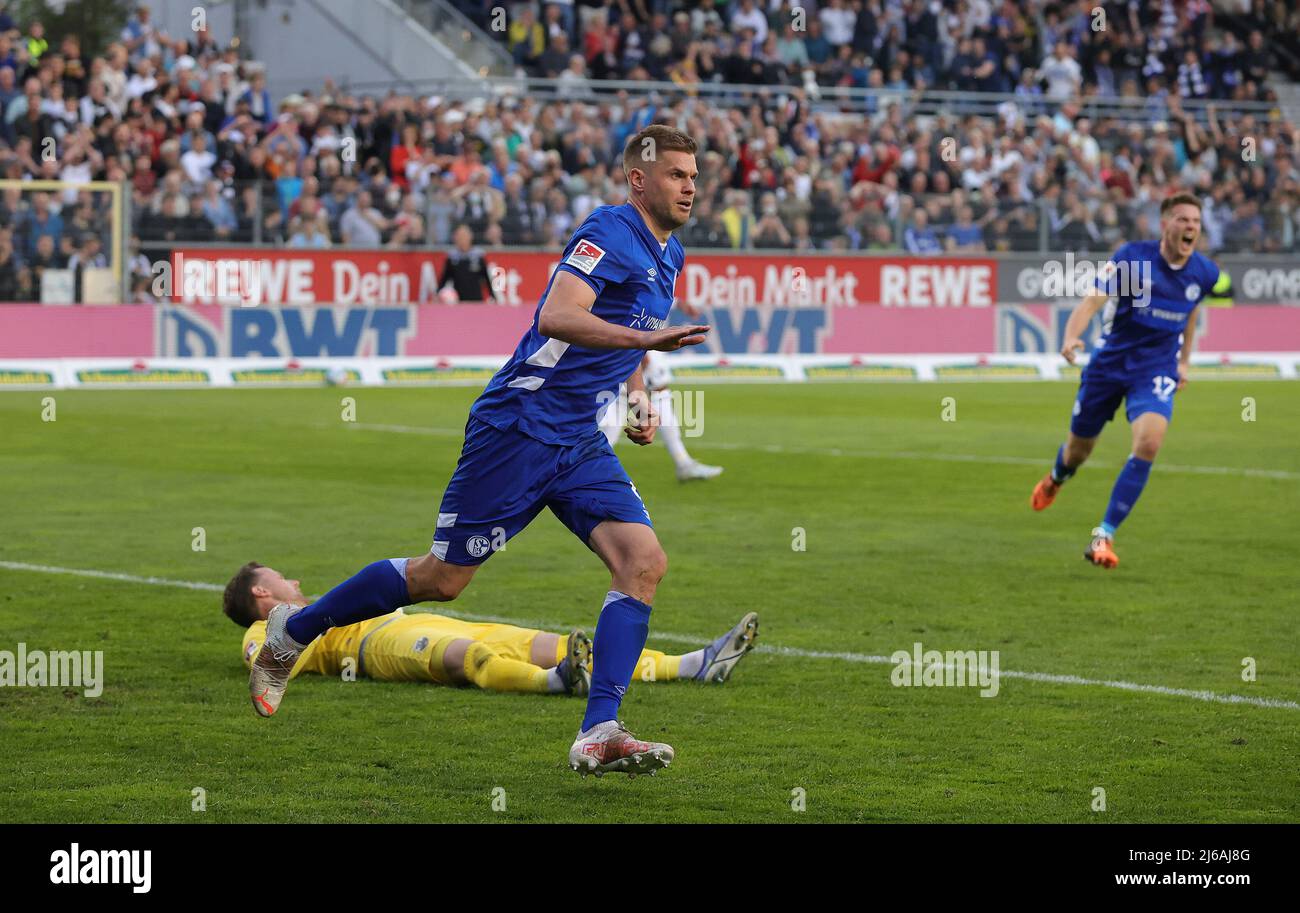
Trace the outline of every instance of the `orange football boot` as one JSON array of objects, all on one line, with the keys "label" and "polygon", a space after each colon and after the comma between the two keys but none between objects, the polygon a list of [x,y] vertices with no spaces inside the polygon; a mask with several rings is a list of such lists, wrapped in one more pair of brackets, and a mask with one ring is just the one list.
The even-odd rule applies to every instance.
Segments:
[{"label": "orange football boot", "polygon": [[1098,566],[1110,569],[1117,567],[1119,559],[1113,548],[1113,542],[1112,537],[1106,534],[1101,528],[1093,530],[1093,539],[1089,547],[1084,554],[1085,559]]},{"label": "orange football boot", "polygon": [[1050,473],[1037,483],[1031,498],[1031,505],[1035,511],[1042,511],[1051,505],[1062,486],[1054,481]]}]

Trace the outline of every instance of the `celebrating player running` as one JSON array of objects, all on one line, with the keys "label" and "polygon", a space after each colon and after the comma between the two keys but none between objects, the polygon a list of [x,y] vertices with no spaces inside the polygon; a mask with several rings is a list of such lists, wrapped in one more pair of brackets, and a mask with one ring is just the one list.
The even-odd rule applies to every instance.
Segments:
[{"label": "celebrating player running", "polygon": [[[481,564],[547,507],[606,563],[612,578],[595,630],[593,667],[585,717],[568,756],[571,768],[583,772],[653,772],[674,760],[673,747],[636,740],[618,721],[617,712],[647,639],[651,603],[668,564],[641,498],[595,422],[606,393],[628,380],[633,396],[646,400],[636,369],[645,350],[670,351],[704,342],[707,326],[667,327],[674,283],[684,264],[684,250],[671,233],[689,220],[696,187],[695,140],[665,125],[650,125],[628,140],[622,159],[630,194],[627,205],[597,207],[573,235],[519,346],[471,408],[460,459],[440,504],[431,553],[408,560],[383,560],[371,564],[308,607],[279,604],[268,613],[265,643],[250,671],[250,693],[256,712],[269,717],[279,706],[295,663],[310,643],[330,627],[353,624],[416,602],[455,600]],[[653,412],[647,404],[631,439],[645,445],[654,440]]]},{"label": "celebrating player running", "polygon": [[1061,353],[1071,364],[1084,345],[1081,337],[1094,314],[1114,299],[1105,316],[1106,329],[1082,375],[1067,441],[1059,448],[1054,467],[1035,487],[1030,504],[1040,512],[1052,503],[1060,488],[1088,458],[1104,425],[1112,418],[1122,398],[1126,403],[1126,414],[1132,429],[1132,453],[1116,479],[1106,512],[1083,557],[1101,567],[1115,568],[1119,561],[1113,547],[1114,533],[1138,501],[1171,419],[1175,392],[1185,386],[1194,340],[1198,304],[1219,279],[1219,267],[1194,249],[1201,231],[1201,205],[1197,196],[1181,192],[1162,201],[1160,241],[1129,242],[1116,250],[1093,293],[1086,296],[1069,318]]}]

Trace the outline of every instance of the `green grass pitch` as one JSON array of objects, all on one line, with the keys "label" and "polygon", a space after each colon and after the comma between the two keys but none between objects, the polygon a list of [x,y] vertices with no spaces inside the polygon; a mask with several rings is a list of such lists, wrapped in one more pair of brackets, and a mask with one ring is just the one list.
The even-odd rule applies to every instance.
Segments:
[{"label": "green grass pitch", "polygon": [[[1074,387],[1064,383],[708,385],[703,436],[688,442],[698,457],[727,467],[716,482],[678,485],[662,448],[618,448],[649,507],[671,562],[652,617],[651,645],[678,652],[722,632],[749,608],[761,611],[763,644],[724,686],[633,684],[622,712],[634,732],[675,744],[679,759],[658,778],[577,778],[563,763],[583,707],[577,699],[302,677],[292,685],[278,717],[262,721],[249,708],[237,629],[220,614],[217,592],[16,569],[27,563],[223,585],[237,565],[254,558],[300,577],[307,593],[319,593],[374,559],[424,552],[475,389],[60,391],[55,422],[42,422],[42,393],[0,394],[0,563],[0,648],[104,650],[106,686],[98,700],[56,688],[0,688],[0,821],[264,821],[1243,822],[1300,820],[1300,638],[1296,622],[1296,557],[1300,544],[1300,383],[1199,381],[1179,395],[1174,424],[1145,494],[1116,541],[1122,565],[1108,574],[1080,558],[1130,441],[1122,417],[1049,512],[1034,515],[1026,502],[1065,431]],[[592,630],[608,580],[600,562],[546,513],[486,566],[451,611]],[[999,650],[1001,669],[1247,697],[1257,704],[1004,675],[997,697],[981,698],[976,687],[894,688],[889,664],[856,661],[920,643],[930,650]],[[342,396],[355,397],[357,425],[340,420]],[[943,397],[955,397],[956,421],[942,421]],[[1243,421],[1243,397],[1255,398],[1255,421]],[[204,528],[207,550],[192,550],[194,527]],[[206,811],[192,810],[194,789],[205,790]],[[795,527],[805,530],[806,550],[792,549]],[[1097,787],[1105,791],[1106,811],[1093,811]],[[1242,681],[1248,656],[1258,678]]]}]

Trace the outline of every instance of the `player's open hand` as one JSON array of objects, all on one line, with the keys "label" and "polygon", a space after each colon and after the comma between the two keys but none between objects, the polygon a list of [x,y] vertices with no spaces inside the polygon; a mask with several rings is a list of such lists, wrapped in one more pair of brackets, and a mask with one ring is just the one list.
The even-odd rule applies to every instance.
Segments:
[{"label": "player's open hand", "polygon": [[648,333],[644,349],[667,352],[677,350],[686,346],[693,346],[703,343],[711,327],[704,325],[670,327]]},{"label": "player's open hand", "polygon": [[644,391],[636,390],[628,394],[628,418],[625,433],[629,440],[641,446],[652,444],[659,421],[659,415],[651,404],[649,397]]},{"label": "player's open hand", "polygon": [[1077,355],[1084,350],[1085,345],[1081,338],[1077,337],[1066,338],[1060,353],[1066,360],[1069,364],[1075,364]]}]

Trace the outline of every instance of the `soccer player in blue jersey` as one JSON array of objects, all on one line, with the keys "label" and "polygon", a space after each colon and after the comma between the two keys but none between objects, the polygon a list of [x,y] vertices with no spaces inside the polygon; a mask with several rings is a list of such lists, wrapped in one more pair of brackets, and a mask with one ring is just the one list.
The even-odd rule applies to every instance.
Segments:
[{"label": "soccer player in blue jersey", "polygon": [[1037,512],[1051,505],[1061,487],[1090,456],[1102,429],[1124,399],[1132,434],[1132,454],[1119,472],[1104,516],[1083,556],[1094,564],[1111,570],[1120,563],[1113,546],[1115,532],[1139,499],[1172,417],[1174,394],[1187,383],[1188,364],[1193,350],[1198,305],[1220,277],[1219,267],[1195,249],[1201,230],[1201,203],[1192,193],[1177,193],[1161,202],[1161,239],[1123,244],[1100,272],[1097,286],[1068,317],[1061,354],[1071,363],[1084,347],[1082,336],[1094,315],[1105,306],[1104,332],[1082,374],[1067,441],[1059,448],[1054,467],[1035,487],[1030,503]]},{"label": "soccer player in blue jersey", "polygon": [[455,600],[483,562],[547,508],[605,562],[612,576],[594,634],[594,663],[586,713],[569,755],[570,767],[581,772],[654,772],[674,759],[670,745],[638,741],[618,721],[617,712],[647,638],[652,600],[668,563],[643,502],[597,424],[595,416],[610,392],[626,381],[641,415],[627,437],[644,446],[654,439],[654,415],[636,370],[645,351],[670,351],[704,342],[709,326],[667,326],[675,281],[684,264],[684,250],[672,232],[689,221],[696,187],[695,140],[666,125],[650,125],[628,140],[623,157],[629,203],[597,208],[572,235],[523,339],[471,408],[460,458],[440,505],[430,554],[374,562],[306,608],[280,604],[269,612],[264,646],[250,672],[250,694],[257,713],[269,717],[279,706],[295,662],[312,641],[330,627],[353,624],[416,602]]}]

